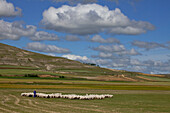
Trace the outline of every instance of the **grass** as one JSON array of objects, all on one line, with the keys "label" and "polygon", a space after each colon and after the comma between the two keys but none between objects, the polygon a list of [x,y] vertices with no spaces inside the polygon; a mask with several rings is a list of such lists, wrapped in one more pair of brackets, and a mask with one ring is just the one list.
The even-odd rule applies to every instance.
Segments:
[{"label": "grass", "polygon": [[20,95],[20,93],[25,92],[31,92],[34,90],[28,89],[0,89],[0,96],[3,98],[0,98],[0,108],[2,112],[25,112],[29,113],[36,112],[51,112],[58,113],[56,112],[69,113],[104,113],[102,112],[109,113],[130,113],[134,112],[143,113],[145,112],[150,113],[159,113],[163,112],[166,113],[170,112],[170,104],[169,99],[170,101],[170,95],[169,97],[170,92],[165,92],[167,93],[156,91],[158,92],[151,92],[153,91],[148,92],[144,91],[140,92],[122,91],[108,90],[90,90],[82,89],[84,90],[76,89],[44,89],[37,89],[37,92],[51,93],[55,93],[59,92],[64,93],[73,93],[85,95],[87,93],[98,94],[102,94],[107,93],[112,94],[115,96],[112,98],[108,98],[101,100],[79,100],[57,99],[58,98],[48,99],[42,98],[22,97]]},{"label": "grass", "polygon": [[[9,75],[18,76],[23,76],[27,74],[45,75],[61,76],[64,76],[66,78],[81,78],[96,77],[96,78],[93,79],[98,79],[97,77],[102,78],[102,76],[117,77],[120,75],[124,74],[125,76],[133,79],[139,81],[159,81],[170,82],[170,79],[166,77],[162,78],[160,77],[156,77],[144,75],[139,74],[136,72],[118,71],[112,71],[104,68],[96,67],[91,68],[83,67],[80,66],[80,68],[67,68],[65,67],[61,68],[57,68],[57,69],[50,72],[46,71],[43,71],[37,68],[21,66],[4,65],[0,65],[0,76],[11,76]],[[126,78],[123,80],[127,80]],[[54,72],[57,71],[57,73]],[[44,56],[47,57],[49,56]],[[144,78],[139,78],[142,77]]]},{"label": "grass", "polygon": [[139,75],[145,78],[157,81],[166,81],[170,82],[170,79],[168,78],[155,77],[151,76],[141,75]]},{"label": "grass", "polygon": [[[51,72],[45,72],[40,69],[32,67],[19,66],[5,65],[0,65],[0,75],[17,75],[32,74],[32,73],[35,74],[42,74],[57,75],[53,72],[57,71],[66,72],[65,75],[67,76],[71,76],[70,73],[74,76],[91,76],[108,75],[113,75],[114,72],[107,69],[96,67],[91,68],[83,67],[83,64],[80,64],[82,65],[76,68],[66,68],[65,66],[69,65],[67,64],[62,64],[62,62],[58,64],[54,64],[56,65],[60,65],[61,67],[62,68],[57,68]],[[71,66],[77,65],[75,64],[68,64]],[[68,75],[67,73],[68,71]]]},{"label": "grass", "polygon": [[[158,113],[162,112],[166,113],[170,112],[170,107],[169,109],[170,103],[170,82],[135,82],[99,81],[95,81],[83,79],[71,79],[66,78],[62,79],[51,79],[53,78],[48,79],[42,78],[12,77],[0,77],[0,111],[5,112],[3,113],[10,112],[25,112],[29,113],[36,112],[42,112],[46,113],[50,112],[59,113],[57,112],[68,113],[104,113],[102,112],[109,113],[129,113],[136,112],[141,113],[145,112],[150,113]],[[44,93],[53,93],[74,94],[79,94],[83,95],[87,94],[114,94],[113,98],[108,98],[101,100],[74,100],[51,98],[52,99],[43,98],[21,97],[20,94],[24,92],[33,92],[33,90]]]},{"label": "grass", "polygon": [[19,83],[21,84],[0,84],[0,88],[18,88],[23,89],[21,88],[30,89],[99,89],[114,90],[170,90],[170,86],[142,86],[140,85],[136,86],[130,85],[129,86],[125,85],[103,85],[105,86],[99,85],[101,86],[97,85],[93,85],[77,84],[63,84],[63,83],[52,85],[46,85],[37,83],[31,84],[23,84]]},{"label": "grass", "polygon": [[58,75],[59,77],[59,74],[57,74],[50,72],[40,71],[36,70],[22,69],[0,69],[0,74],[3,75],[19,75],[32,74],[38,74],[47,75],[45,74],[52,75]]},{"label": "grass", "polygon": [[21,88],[32,89],[70,89],[99,89],[116,90],[170,90],[170,84],[169,82],[162,84],[162,82],[154,82],[156,83],[148,82],[140,82],[142,83],[136,82],[122,82],[124,83],[119,82],[115,82],[97,81],[82,80],[66,79],[38,79],[40,78],[32,79],[34,78],[27,79],[23,78],[25,77],[17,78],[5,78],[1,77],[0,80],[0,88],[18,88],[23,89]]},{"label": "grass", "polygon": [[27,68],[25,69],[29,68],[27,69],[33,69],[33,67],[20,66],[8,65],[0,65],[0,67],[15,68]]}]

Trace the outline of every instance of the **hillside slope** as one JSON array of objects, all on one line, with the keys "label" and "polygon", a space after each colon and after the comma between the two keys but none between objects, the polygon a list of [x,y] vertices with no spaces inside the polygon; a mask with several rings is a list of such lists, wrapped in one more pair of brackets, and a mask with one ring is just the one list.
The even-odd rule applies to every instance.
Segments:
[{"label": "hillside slope", "polygon": [[81,63],[80,62],[67,59],[66,58],[49,56],[41,54],[28,51],[11,46],[4,44],[0,43],[0,65],[7,65],[20,66],[38,68],[39,70],[53,72],[57,73],[61,73],[77,75],[79,74],[80,76],[83,75],[87,75],[88,77],[89,73],[87,72],[90,72],[91,76],[96,75],[101,75],[105,74],[105,75],[109,74],[109,75],[113,73],[113,71],[95,66],[93,66]]},{"label": "hillside slope", "polygon": [[75,61],[70,60],[60,57],[54,57],[45,55],[32,52],[21,49],[11,46],[0,43],[0,65],[4,64],[7,65],[27,66],[35,67],[46,70],[52,70],[57,69],[62,67],[63,68],[75,68],[90,67],[82,64],[82,63]]},{"label": "hillside slope", "polygon": [[51,74],[49,75],[54,75],[58,74],[59,75],[63,75],[67,77],[71,77],[82,78],[98,80],[115,81],[170,81],[170,80],[167,76],[163,75],[156,75],[146,74],[135,72],[133,72],[118,70],[103,68],[97,66],[93,66],[86,64],[84,64],[80,62],[67,59],[66,58],[49,56],[41,54],[28,51],[11,46],[4,44],[0,43],[0,75],[20,75],[36,73],[37,74],[46,75]]}]

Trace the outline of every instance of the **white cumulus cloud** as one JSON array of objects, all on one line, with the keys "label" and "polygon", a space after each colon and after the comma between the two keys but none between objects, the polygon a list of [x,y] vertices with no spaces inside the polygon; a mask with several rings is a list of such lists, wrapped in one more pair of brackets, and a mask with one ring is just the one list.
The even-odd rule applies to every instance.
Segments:
[{"label": "white cumulus cloud", "polygon": [[79,61],[85,63],[96,63],[95,60],[93,60],[89,58],[86,56],[82,56],[70,54],[65,54],[67,55],[62,55],[62,57],[64,57],[68,59],[73,60]]},{"label": "white cumulus cloud", "polygon": [[121,10],[117,8],[114,10],[108,10],[110,9],[106,6],[102,6],[97,4],[88,4],[84,5],[78,4],[77,6],[71,7],[73,6],[63,5],[62,7],[58,8],[51,7],[43,12],[43,18],[41,22],[41,24],[45,27],[43,28],[54,30],[58,32],[64,32],[73,34],[84,35],[93,34],[101,32],[106,32],[112,34],[120,34],[131,35],[135,35],[147,32],[149,30],[153,30],[154,26],[148,22],[131,20],[120,11]]},{"label": "white cumulus cloud", "polygon": [[10,17],[19,16],[23,13],[20,12],[22,12],[20,8],[16,7],[13,7],[15,6],[11,3],[9,3],[5,0],[0,0],[0,17]]},{"label": "white cumulus cloud", "polygon": [[72,60],[80,60],[85,61],[83,60],[87,60],[89,59],[85,56],[81,56],[69,54],[61,56]]}]

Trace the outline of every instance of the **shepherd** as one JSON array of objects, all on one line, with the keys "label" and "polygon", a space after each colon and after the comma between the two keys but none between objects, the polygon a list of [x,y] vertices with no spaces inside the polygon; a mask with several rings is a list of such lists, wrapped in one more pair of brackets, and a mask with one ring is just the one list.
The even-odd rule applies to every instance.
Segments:
[{"label": "shepherd", "polygon": [[32,97],[36,97],[36,91],[34,90],[33,94],[34,92],[34,96]]}]

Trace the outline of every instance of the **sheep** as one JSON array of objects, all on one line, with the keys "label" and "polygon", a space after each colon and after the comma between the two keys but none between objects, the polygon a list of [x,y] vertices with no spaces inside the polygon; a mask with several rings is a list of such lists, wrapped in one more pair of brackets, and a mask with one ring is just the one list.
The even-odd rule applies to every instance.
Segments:
[{"label": "sheep", "polygon": [[[43,98],[60,98],[73,99],[88,100],[98,99],[111,98],[113,97],[113,95],[107,94],[98,95],[96,94],[91,94],[81,95],[71,94],[65,95],[67,94],[64,95],[60,93],[45,94],[43,93],[38,93],[37,92],[36,97]],[[33,97],[34,94],[32,92],[30,93],[21,93],[21,96]]]},{"label": "sheep", "polygon": [[21,96],[33,97],[34,94],[32,93],[21,93]]},{"label": "sheep", "polygon": [[112,98],[113,96],[114,95],[105,94],[105,96],[104,94],[105,98]]},{"label": "sheep", "polygon": [[55,93],[54,96],[54,98],[61,98],[62,94],[60,93]]}]

